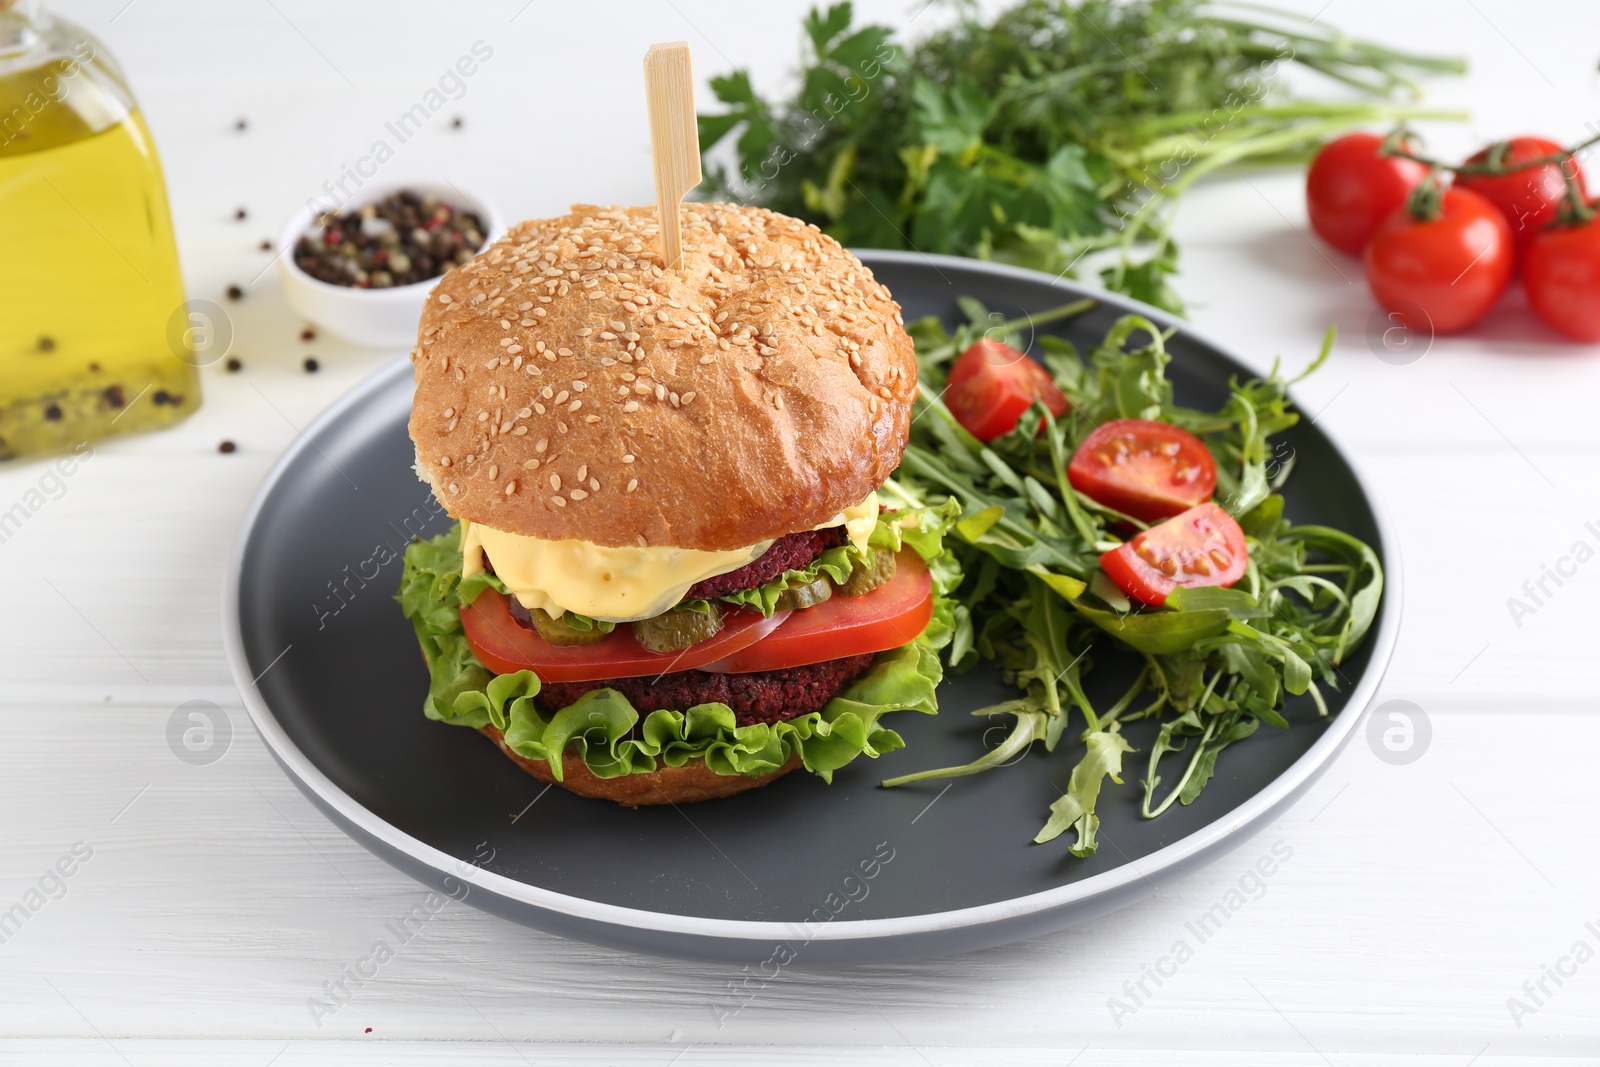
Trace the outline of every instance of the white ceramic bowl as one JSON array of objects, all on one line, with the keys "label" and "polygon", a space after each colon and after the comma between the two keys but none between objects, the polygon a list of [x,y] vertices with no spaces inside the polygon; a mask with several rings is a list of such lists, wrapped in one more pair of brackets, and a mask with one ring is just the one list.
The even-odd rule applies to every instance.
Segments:
[{"label": "white ceramic bowl", "polygon": [[[281,233],[279,267],[285,295],[292,308],[320,327],[347,340],[366,346],[411,348],[415,344],[421,307],[438,278],[392,288],[368,289],[330,284],[307,275],[294,263],[294,245],[312,228],[315,216],[323,209],[310,201],[292,217]],[[435,197],[452,207],[475,212],[486,226],[485,246],[504,233],[504,222],[489,201],[450,182],[401,181],[387,184],[368,184],[340,208],[346,214],[403,189]]]}]

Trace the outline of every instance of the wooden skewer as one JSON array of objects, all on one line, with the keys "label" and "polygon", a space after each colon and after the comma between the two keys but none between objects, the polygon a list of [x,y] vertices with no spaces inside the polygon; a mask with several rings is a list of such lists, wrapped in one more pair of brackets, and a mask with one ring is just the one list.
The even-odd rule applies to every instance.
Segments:
[{"label": "wooden skewer", "polygon": [[685,194],[701,182],[702,174],[689,47],[687,41],[651,45],[644,60],[655,184],[664,258],[667,269],[676,269],[681,264],[680,205]]}]

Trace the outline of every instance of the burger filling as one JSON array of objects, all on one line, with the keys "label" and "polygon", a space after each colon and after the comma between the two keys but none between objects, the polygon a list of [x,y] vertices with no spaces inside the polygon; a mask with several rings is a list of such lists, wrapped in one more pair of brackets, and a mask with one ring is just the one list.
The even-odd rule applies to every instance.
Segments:
[{"label": "burger filling", "polygon": [[[880,511],[876,493],[814,530],[800,531],[741,550],[722,552],[660,547],[608,547],[577,541],[550,542],[467,523],[463,535],[463,576],[486,573],[497,577],[512,597],[511,616],[552,644],[567,646],[599,643],[620,623],[631,623],[637,641],[652,652],[669,653],[689,648],[720,633],[725,605],[754,609],[769,617],[775,610],[797,610],[821,604],[837,593],[860,595],[893,575],[893,554],[871,549],[868,544]],[[645,614],[618,615],[642,604],[650,605]],[[819,566],[832,551],[831,567]]]},{"label": "burger filling", "polygon": [[785,721],[821,709],[844,688],[870,668],[876,654],[866,653],[785,669],[737,674],[725,674],[694,669],[665,674],[657,678],[641,677],[544,684],[535,700],[542,709],[552,713],[577,702],[585,693],[600,689],[616,690],[628,699],[638,711],[678,710],[708,703],[723,703],[733,710],[737,726]]}]

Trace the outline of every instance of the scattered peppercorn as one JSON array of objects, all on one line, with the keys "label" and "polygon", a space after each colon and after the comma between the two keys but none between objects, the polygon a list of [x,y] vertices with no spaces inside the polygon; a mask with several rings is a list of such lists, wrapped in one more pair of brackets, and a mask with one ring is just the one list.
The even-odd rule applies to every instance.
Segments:
[{"label": "scattered peppercorn", "polygon": [[307,357],[303,364],[304,368],[307,373],[316,373],[319,369],[319,362],[313,357]]},{"label": "scattered peppercorn", "polygon": [[121,386],[117,385],[113,385],[105,389],[102,395],[107,404],[116,408],[121,408],[125,406],[125,394]]},{"label": "scattered peppercorn", "polygon": [[243,295],[243,290],[237,285],[229,285],[225,291],[227,298],[236,301],[242,299]]},{"label": "scattered peppercorn", "polygon": [[41,352],[46,352],[53,351],[56,346],[55,340],[51,337],[47,335],[42,335],[38,338],[37,345],[37,349]]},{"label": "scattered peppercorn", "polygon": [[57,421],[61,419],[63,414],[61,409],[56,403],[51,403],[46,408],[44,413],[47,420],[53,421]]},{"label": "scattered peppercorn", "polygon": [[92,373],[99,373],[103,367],[96,361],[91,361],[88,365],[88,370]]},{"label": "scattered peppercorn", "polygon": [[246,208],[242,207],[238,207],[234,213],[234,219],[241,221],[248,217],[248,212]]},{"label": "scattered peppercorn", "polygon": [[308,342],[314,340],[316,336],[316,333],[314,329],[310,327],[306,327],[301,332],[300,337],[302,341]]},{"label": "scattered peppercorn", "polygon": [[156,405],[163,405],[173,402],[171,394],[167,391],[163,389],[158,389],[152,396],[152,402]]},{"label": "scattered peppercorn", "polygon": [[296,241],[294,263],[312,277],[331,284],[364,288],[385,288],[432,280],[457,264],[469,261],[484,243],[484,224],[476,213],[451,207],[432,196],[403,190],[375,203],[367,204],[350,214],[331,212],[317,218],[316,227]]},{"label": "scattered peppercorn", "polygon": [[242,361],[236,357],[229,357],[225,364],[226,370],[231,373],[235,373],[241,370],[243,366]]},{"label": "scattered peppercorn", "polygon": [[236,120],[234,126],[234,130],[242,132],[248,128],[248,123],[246,119],[241,117]]},{"label": "scattered peppercorn", "polygon": [[258,246],[261,251],[271,251],[273,247],[272,242],[267,239],[263,239]]},{"label": "scattered peppercorn", "polygon": [[452,118],[451,123],[452,128],[458,129],[463,127],[464,121],[461,116],[456,116]]},{"label": "scattered peppercorn", "polygon": [[236,444],[230,440],[223,440],[218,447],[219,452],[225,454],[234,453],[237,449]]}]

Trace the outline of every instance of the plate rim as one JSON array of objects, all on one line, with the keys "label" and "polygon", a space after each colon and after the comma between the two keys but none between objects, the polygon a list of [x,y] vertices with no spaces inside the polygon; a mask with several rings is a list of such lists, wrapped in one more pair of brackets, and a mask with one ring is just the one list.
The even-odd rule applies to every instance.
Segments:
[{"label": "plate rim", "polygon": [[[239,597],[247,545],[268,500],[291,465],[310,449],[313,436],[337,423],[350,410],[410,372],[411,362],[403,356],[373,372],[334,402],[300,432],[266,474],[252,498],[232,544],[222,595],[224,651],[244,708],[273,756],[297,782],[352,827],[436,872],[526,906],[580,920],[662,934],[721,940],[785,941],[792,938],[799,924],[793,921],[724,919],[646,910],[601,902],[535,886],[473,865],[417,839],[367,809],[328,778],[287,735],[256,685],[245,653]],[[1065,885],[988,904],[905,916],[837,921],[806,929],[807,940],[845,942],[935,934],[1049,913],[1115,895],[1129,885],[1169,873],[1214,850],[1291,799],[1322,772],[1353,734],[1387,674],[1397,640],[1403,605],[1400,547],[1386,506],[1363,469],[1334,431],[1318,426],[1351,471],[1372,513],[1382,543],[1385,589],[1377,626],[1369,632],[1370,664],[1343,707],[1311,747],[1266,786],[1224,816],[1137,860]],[[1090,290],[1031,269],[961,257],[898,250],[853,249],[869,270],[877,263],[943,266],[980,271],[1036,284],[1041,280],[1073,297],[1094,296],[1178,330],[1240,363],[1231,348],[1179,317],[1123,295]]]}]

